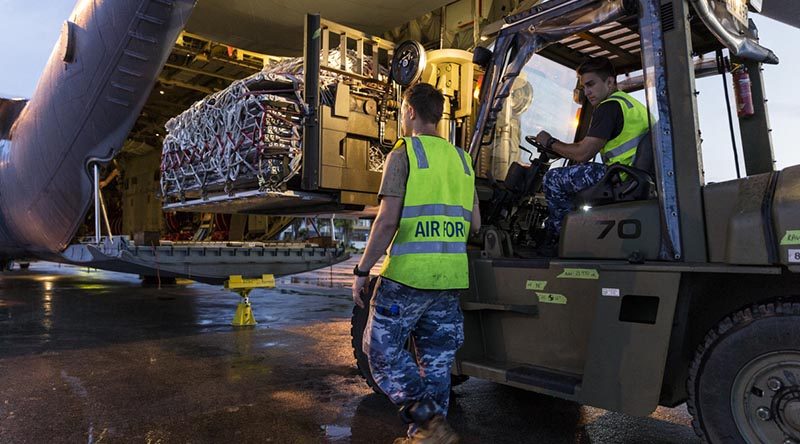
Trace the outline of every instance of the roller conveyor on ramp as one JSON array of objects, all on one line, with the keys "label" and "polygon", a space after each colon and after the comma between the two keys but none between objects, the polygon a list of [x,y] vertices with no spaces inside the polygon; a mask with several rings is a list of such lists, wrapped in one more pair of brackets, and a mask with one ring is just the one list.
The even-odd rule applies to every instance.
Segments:
[{"label": "roller conveyor on ramp", "polygon": [[174,278],[185,278],[212,284],[221,284],[232,275],[257,276],[268,274],[279,276],[299,273],[333,265],[349,258],[343,247],[323,248],[300,243],[222,242],[175,242],[167,245],[149,246],[137,246],[125,237],[113,237],[112,239],[104,238],[101,243],[80,243],[70,245],[62,254],[58,261],[75,265],[141,275],[145,277]]}]

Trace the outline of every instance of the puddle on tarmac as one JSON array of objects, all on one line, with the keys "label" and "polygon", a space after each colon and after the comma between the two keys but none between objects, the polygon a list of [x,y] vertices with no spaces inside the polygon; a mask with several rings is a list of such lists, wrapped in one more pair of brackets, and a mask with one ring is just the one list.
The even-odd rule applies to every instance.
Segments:
[{"label": "puddle on tarmac", "polygon": [[327,288],[349,288],[352,284],[352,277],[345,279],[339,278],[321,277],[323,278],[306,277],[301,275],[299,276],[293,276],[289,277],[289,283],[294,284],[305,284]]},{"label": "puddle on tarmac", "polygon": [[327,425],[323,425],[322,428],[324,430],[326,437],[331,442],[336,442],[351,437],[351,429],[349,426]]}]

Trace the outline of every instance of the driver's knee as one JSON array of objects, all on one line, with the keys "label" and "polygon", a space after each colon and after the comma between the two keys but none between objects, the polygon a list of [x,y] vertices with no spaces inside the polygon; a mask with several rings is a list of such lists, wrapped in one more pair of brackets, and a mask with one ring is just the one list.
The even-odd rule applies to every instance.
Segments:
[{"label": "driver's knee", "polygon": [[567,172],[565,168],[552,168],[545,173],[542,186],[546,196],[559,195],[564,181],[564,177]]},{"label": "driver's knee", "polygon": [[543,184],[546,186],[553,184],[557,179],[558,175],[558,170],[561,168],[552,168],[547,171],[544,176],[543,180]]}]

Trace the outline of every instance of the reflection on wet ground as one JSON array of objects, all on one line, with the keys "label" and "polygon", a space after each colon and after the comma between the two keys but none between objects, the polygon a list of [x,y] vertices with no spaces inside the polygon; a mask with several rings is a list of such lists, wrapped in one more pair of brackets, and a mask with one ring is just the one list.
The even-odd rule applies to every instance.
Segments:
[{"label": "reflection on wet ground", "polygon": [[[135,276],[34,262],[29,271],[14,271],[0,276],[0,425],[0,443],[83,442],[165,442],[388,443],[404,432],[392,406],[383,396],[373,394],[356,373],[350,345],[349,320],[351,304],[348,288],[354,259],[336,267],[279,280],[277,289],[253,291],[251,298],[258,327],[235,330],[230,324],[239,297],[219,287],[182,281],[171,287],[143,287]],[[450,418],[467,443],[644,443],[696,443],[685,408],[657,410],[650,418],[638,418],[603,411],[474,379],[454,389]],[[329,284],[321,284],[327,272]]]},{"label": "reflection on wet ground", "polygon": [[[353,276],[352,271],[355,265],[360,259],[360,254],[338,265],[324,268],[300,274],[279,278],[277,282],[279,286],[284,285],[300,284],[309,285],[326,288],[350,288]],[[381,258],[372,269],[376,272],[382,265],[383,261]]]}]

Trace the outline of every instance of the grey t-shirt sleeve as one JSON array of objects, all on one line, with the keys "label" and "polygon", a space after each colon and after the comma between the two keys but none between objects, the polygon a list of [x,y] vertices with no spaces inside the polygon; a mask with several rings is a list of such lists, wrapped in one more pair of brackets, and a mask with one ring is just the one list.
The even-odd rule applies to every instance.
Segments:
[{"label": "grey t-shirt sleeve", "polygon": [[408,157],[405,146],[401,146],[392,150],[385,161],[381,184],[378,194],[379,199],[385,196],[399,197],[404,198],[409,171]]},{"label": "grey t-shirt sleeve", "polygon": [[623,129],[624,121],[620,105],[617,101],[612,100],[601,104],[593,111],[590,127],[586,135],[602,139],[607,141],[613,139],[619,135]]}]

